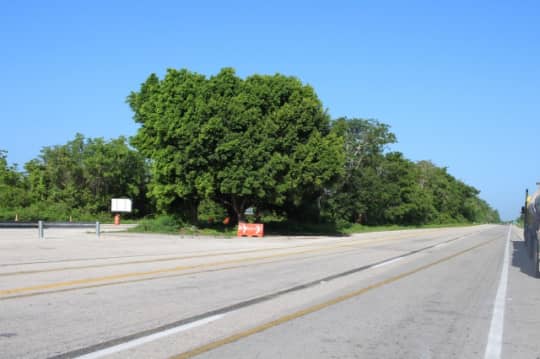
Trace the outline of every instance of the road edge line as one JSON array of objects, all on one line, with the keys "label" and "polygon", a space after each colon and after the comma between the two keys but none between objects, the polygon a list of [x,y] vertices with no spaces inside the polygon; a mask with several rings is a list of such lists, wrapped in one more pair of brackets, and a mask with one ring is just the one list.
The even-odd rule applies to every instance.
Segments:
[{"label": "road edge line", "polygon": [[498,359],[501,357],[502,349],[502,344],[504,328],[504,321],[507,287],[508,281],[509,259],[509,247],[512,230],[512,226],[510,224],[506,241],[502,268],[497,291],[493,306],[493,311],[485,352],[484,359]]}]

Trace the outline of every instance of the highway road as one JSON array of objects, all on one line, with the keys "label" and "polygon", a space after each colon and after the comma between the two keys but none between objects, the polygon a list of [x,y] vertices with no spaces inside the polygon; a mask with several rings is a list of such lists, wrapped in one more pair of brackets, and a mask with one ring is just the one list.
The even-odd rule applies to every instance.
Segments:
[{"label": "highway road", "polygon": [[540,280],[534,278],[519,229],[511,226],[482,225],[467,227],[370,233],[343,237],[198,238],[109,232],[97,240],[94,234],[72,230],[52,229],[40,241],[32,229],[0,230],[0,357],[7,358],[332,358],[540,358]]}]

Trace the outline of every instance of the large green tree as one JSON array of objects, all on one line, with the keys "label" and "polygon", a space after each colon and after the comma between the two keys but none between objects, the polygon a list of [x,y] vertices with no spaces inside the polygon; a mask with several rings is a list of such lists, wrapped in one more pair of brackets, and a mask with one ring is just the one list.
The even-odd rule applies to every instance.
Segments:
[{"label": "large green tree", "polygon": [[162,211],[187,211],[191,220],[196,220],[196,208],[202,199],[209,198],[223,204],[232,215],[241,220],[247,207],[281,207],[286,211],[308,199],[319,196],[327,186],[343,173],[344,154],[341,137],[329,131],[329,118],[313,89],[296,78],[277,74],[272,76],[254,75],[243,79],[238,77],[232,69],[226,68],[210,78],[185,70],[169,69],[162,80],[152,73],[138,91],[130,94],[128,101],[134,113],[134,120],[142,125],[132,143],[151,160],[152,168],[151,194]]},{"label": "large green tree", "polygon": [[[343,143],[346,160],[344,166],[345,175],[326,191],[323,201],[324,214],[326,218],[334,222],[345,223],[359,222],[367,224],[368,212],[373,207],[375,192],[380,191],[380,178],[375,172],[380,166],[384,158],[384,152],[388,145],[396,142],[396,137],[390,130],[389,126],[373,119],[349,118],[341,117],[332,122],[332,130],[343,138]],[[373,217],[370,213],[369,218],[375,218],[380,216]]]}]

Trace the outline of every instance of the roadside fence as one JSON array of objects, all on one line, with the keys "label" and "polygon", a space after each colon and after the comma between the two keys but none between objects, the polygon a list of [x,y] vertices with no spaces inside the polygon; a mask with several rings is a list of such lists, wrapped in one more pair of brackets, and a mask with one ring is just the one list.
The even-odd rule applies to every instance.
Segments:
[{"label": "roadside fence", "polygon": [[50,228],[91,228],[95,229],[96,237],[98,240],[100,237],[100,222],[48,222],[40,221],[36,222],[0,222],[0,229],[5,228],[38,228],[38,239],[45,239],[45,229]]}]

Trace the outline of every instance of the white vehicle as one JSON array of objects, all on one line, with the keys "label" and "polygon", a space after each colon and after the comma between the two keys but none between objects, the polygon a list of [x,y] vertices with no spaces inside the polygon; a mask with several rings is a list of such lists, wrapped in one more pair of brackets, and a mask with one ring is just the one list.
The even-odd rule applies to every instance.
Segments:
[{"label": "white vehicle", "polygon": [[532,257],[534,265],[534,272],[536,277],[540,277],[539,262],[539,237],[538,232],[540,228],[540,188],[531,196],[528,195],[528,191],[526,191],[526,201],[525,206],[522,211],[524,216],[524,237],[525,243],[529,251],[529,255]]}]

